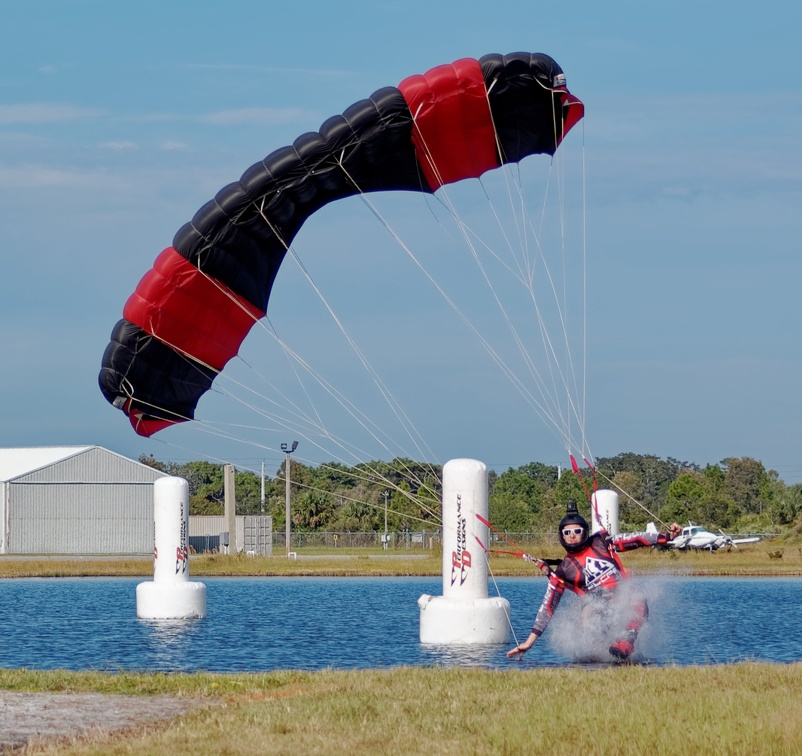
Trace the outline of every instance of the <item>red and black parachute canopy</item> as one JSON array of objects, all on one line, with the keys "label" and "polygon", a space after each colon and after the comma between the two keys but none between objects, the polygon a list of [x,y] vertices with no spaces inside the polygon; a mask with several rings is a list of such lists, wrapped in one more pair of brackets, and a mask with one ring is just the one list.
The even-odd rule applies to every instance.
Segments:
[{"label": "red and black parachute canopy", "polygon": [[432,192],[448,183],[479,176],[489,170],[536,153],[553,154],[567,132],[583,116],[583,104],[566,90],[564,73],[553,59],[541,53],[515,53],[460,60],[405,79],[398,87],[386,87],[324,122],[319,131],[302,134],[292,145],[278,149],[248,169],[238,181],[225,187],[176,233],[172,246],[164,250],[126,303],[103,356],[99,385],[107,400],[126,413],[138,434],[148,436],[167,426],[192,419],[199,399],[238,349],[254,322],[265,315],[274,280],[288,247],[306,219],[328,202],[365,192],[400,190]]}]

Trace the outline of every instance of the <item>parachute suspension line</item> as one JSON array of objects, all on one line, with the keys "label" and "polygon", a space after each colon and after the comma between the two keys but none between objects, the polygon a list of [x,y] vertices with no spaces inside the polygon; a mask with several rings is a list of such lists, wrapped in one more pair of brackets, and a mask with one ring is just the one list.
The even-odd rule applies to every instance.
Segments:
[{"label": "parachute suspension line", "polygon": [[[414,425],[338,318],[298,256],[293,246],[284,244],[285,250],[290,253],[296,263],[365,368],[420,456],[434,458],[434,454]],[[306,370],[351,416],[367,433],[389,453],[393,453],[389,446],[390,438],[383,431],[349,400],[338,391],[285,343],[278,335],[271,323],[271,329],[267,329],[285,353]],[[349,453],[362,463],[368,456],[364,450],[358,449],[360,455],[354,452],[354,447],[350,445]],[[402,467],[410,479],[422,486],[425,483],[414,475],[405,463]],[[398,488],[390,480],[383,480],[389,487]],[[439,480],[434,470],[430,469],[431,476]],[[333,440],[335,438],[326,430],[325,435]],[[406,450],[401,452],[408,456],[412,456]],[[417,505],[421,506],[420,501],[413,498]],[[344,442],[338,444],[345,450]],[[342,154],[339,162],[342,168]]]},{"label": "parachute suspension line", "polygon": [[[436,520],[440,521],[441,517],[440,513],[430,509],[408,491],[403,490],[399,485],[395,483],[384,473],[380,469],[372,467],[371,464],[364,464],[361,469],[374,473],[372,477],[365,475],[360,475],[355,468],[349,471],[349,475],[359,480],[371,483],[379,482],[396,491],[411,502],[433,516]],[[417,476],[407,465],[401,465],[401,471],[408,473],[407,479],[417,484],[421,487],[426,486],[426,481]],[[327,464],[323,463],[318,466],[322,469],[327,469],[337,472],[337,468],[334,468]],[[430,467],[430,472],[437,483],[442,483]]]},{"label": "parachute suspension line", "polygon": [[424,104],[421,103],[414,114],[412,114],[414,131],[424,148],[424,155],[428,165],[432,173],[437,179],[441,188],[446,184],[437,165],[432,158],[430,151],[426,143],[425,137],[418,125],[417,118]]},{"label": "parachute suspension line", "polygon": [[[350,401],[330,384],[280,338],[272,325],[268,329],[261,319],[256,318],[230,290],[201,270],[202,275],[216,288],[247,314],[279,344],[305,394],[309,397],[304,384],[294,367],[293,361],[302,367],[378,443],[388,452],[393,453],[388,445],[389,437]],[[317,423],[295,405],[296,415],[304,424],[299,424],[278,415],[271,414],[251,403],[229,392],[225,392],[227,396],[254,412],[289,430],[294,430],[308,442],[326,453],[333,453],[314,440],[312,432],[335,443],[341,450],[361,462],[368,457],[368,453],[334,436],[325,426],[310,397],[310,403],[317,418]],[[412,434],[418,434],[413,425],[411,432],[407,426],[408,420],[393,397],[388,392],[353,340],[347,333],[298,258],[291,245],[287,245],[283,238],[265,216],[260,207],[260,213],[276,237],[291,254],[357,354],[363,360],[363,364],[374,379],[412,441],[418,454],[425,455]],[[276,402],[225,374],[218,371],[226,380],[272,404]],[[229,438],[247,443],[253,443],[244,439],[228,435]],[[349,464],[353,461],[338,457],[340,463]],[[246,361],[240,358],[242,363],[250,367]],[[261,378],[265,380],[257,371],[253,371]],[[385,436],[385,440],[379,437],[380,433]],[[433,457],[431,450],[426,450]],[[267,380],[267,385],[273,387]],[[218,393],[224,393],[218,388]]]},{"label": "parachute suspension line", "polygon": [[[516,204],[520,206],[521,223],[517,222],[518,213],[514,214],[519,232],[523,261],[519,262],[524,284],[529,292],[536,315],[544,350],[548,357],[547,362],[552,388],[548,393],[544,387],[544,383],[530,361],[530,371],[542,385],[540,394],[555,398],[558,396],[554,369],[556,365],[562,384],[566,384],[563,371],[552,344],[546,322],[534,291],[536,267],[527,252],[529,235],[524,230],[528,227],[543,266],[553,288],[550,269],[545,257],[541,241],[552,172],[550,167],[541,205],[539,229],[535,229],[531,222],[526,223],[529,215],[523,189],[519,166],[517,167],[518,179],[512,181],[502,165],[502,172],[509,199],[510,208],[514,211]],[[565,447],[570,450],[570,431],[564,430],[570,427],[564,417],[560,404],[555,399],[551,399],[562,422],[556,425],[563,433]],[[497,226],[507,239],[502,223],[480,177],[485,197],[496,221]],[[488,102],[497,150],[506,166],[504,152],[492,114],[488,97]],[[518,198],[517,202],[512,199],[511,183],[515,188]],[[510,244],[511,254],[515,256],[514,250]]]},{"label": "parachute suspension line", "polygon": [[[559,394],[557,387],[557,380],[563,386],[567,399],[566,407],[573,416],[578,416],[578,410],[573,400],[576,390],[569,387],[569,377],[575,374],[569,348],[565,363],[559,357],[534,289],[534,278],[529,282],[528,289],[537,318],[551,379],[553,400],[557,408],[557,413],[562,421],[561,429],[566,440],[566,449],[570,452],[572,435],[569,421],[570,415],[564,414],[561,405],[556,399]],[[565,301],[561,302],[550,266],[543,251],[542,245],[538,243],[537,247],[542,267],[552,293],[552,298],[557,308],[563,342],[569,344],[566,320],[564,313],[566,309]],[[530,231],[537,240],[538,232],[532,227],[530,222]],[[567,274],[563,266],[563,281],[567,280]],[[545,213],[545,202],[542,211]],[[571,383],[576,384],[575,378]]]},{"label": "parachute suspension line", "polygon": [[[576,381],[567,328],[566,315],[568,310],[565,294],[568,277],[566,266],[565,223],[565,204],[562,197],[560,175],[558,170],[558,199],[560,230],[563,290],[562,305],[558,296],[550,265],[546,259],[541,242],[546,215],[548,197],[555,163],[553,157],[549,165],[548,179],[545,189],[541,206],[539,223],[537,230],[529,223],[530,232],[536,241],[538,254],[550,286],[559,317],[566,357],[564,362],[558,357],[534,290],[534,278],[535,266],[531,267],[532,273],[530,295],[537,314],[545,351],[549,357],[548,363],[555,398],[559,395],[555,381],[553,366],[557,367],[558,376],[565,392],[567,413],[563,414],[561,408],[559,413],[563,423],[564,436],[568,439],[572,438],[570,417],[578,413],[573,398],[576,394]],[[516,185],[521,197],[521,204],[525,217],[528,217],[523,190],[523,182],[519,180]],[[556,132],[556,114],[552,107],[552,123]],[[566,445],[566,450],[570,452],[573,445],[569,440]],[[569,386],[569,376],[572,376],[573,390]]]},{"label": "parachute suspension line", "polygon": [[[564,313],[567,309],[565,293],[561,305],[550,269],[541,244],[542,230],[546,214],[546,204],[554,162],[552,161],[541,207],[539,229],[535,229],[530,220],[526,223],[528,227],[547,277],[558,309],[566,354],[565,369],[561,367],[563,361],[559,359],[550,337],[546,322],[534,291],[536,267],[529,262],[529,257],[526,253],[528,236],[522,234],[521,248],[524,253],[524,268],[527,272],[526,283],[535,310],[549,370],[552,388],[549,393],[541,384],[541,394],[556,397],[552,401],[561,420],[561,425],[554,421],[564,438],[564,445],[569,452],[574,445],[571,441],[570,416],[576,417],[581,429],[585,427],[582,415],[584,403],[577,409],[572,396],[579,396]],[[511,206],[513,212],[516,204],[511,197],[510,183],[515,186],[520,204],[521,218],[525,221],[529,216],[518,165],[518,179],[511,181],[506,171],[502,170]],[[565,267],[566,253],[564,222],[565,212],[563,195],[560,191],[559,196],[561,243],[563,266],[563,291],[568,278]],[[564,415],[560,403],[555,399],[558,395],[555,374],[555,367],[566,395],[566,408],[570,410],[570,415]],[[502,233],[507,238],[489,195],[485,192],[485,196]],[[504,152],[493,121],[497,149],[504,163]],[[555,141],[557,118],[553,106],[553,118]],[[568,375],[572,376],[573,389],[569,388]],[[534,371],[533,376],[542,383],[538,373]]]},{"label": "parachute suspension line", "polygon": [[166,415],[169,415],[176,419],[176,422],[182,422],[191,420],[192,418],[184,416],[180,414],[139,398],[136,396],[132,385],[127,377],[123,377],[120,383],[120,388],[130,400],[136,400],[138,404],[152,408]]},{"label": "parachute suspension line", "polygon": [[133,386],[127,376],[121,380],[120,385],[121,390],[123,391],[128,398],[134,398],[134,390]]},{"label": "parachute suspension line", "polygon": [[[524,399],[552,431],[556,433],[555,426],[546,407],[536,399],[500,356],[456,304],[448,295],[395,231],[363,191],[358,196],[370,211],[382,224],[394,240],[420,270],[446,302],[474,335],[490,356],[515,387]],[[562,438],[558,435],[562,443]]]},{"label": "parachute suspension line", "polygon": [[[301,410],[282,393],[276,391],[296,408],[296,417],[307,424],[306,427],[269,413],[235,396],[229,395],[235,400],[257,413],[282,425],[287,429],[294,429],[306,440],[324,452],[332,454],[342,463],[351,464],[354,459],[361,461],[367,458],[367,452],[334,435],[328,430],[315,410],[316,421]],[[271,323],[269,328],[260,320],[258,325],[271,336],[281,348],[283,353],[303,390],[306,391],[305,384],[295,369],[296,363],[319,384],[381,447],[390,452],[389,437],[355,405],[333,386],[280,338]],[[328,439],[353,459],[347,460],[333,453],[331,449],[324,448],[310,435],[313,431],[316,436]],[[244,390],[249,391],[263,400],[276,405],[275,401],[236,381],[226,374],[224,377]],[[272,384],[257,371],[253,372],[272,388]]]},{"label": "parachute suspension line", "polygon": [[[579,426],[581,452],[584,457],[586,449],[585,438],[585,396],[585,382],[587,359],[585,338],[587,321],[586,314],[587,293],[586,282],[586,259],[583,233],[582,284],[582,300],[583,304],[582,317],[583,338],[582,355],[582,382],[578,384],[567,320],[570,310],[568,306],[569,301],[567,261],[567,245],[565,225],[565,187],[564,164],[562,153],[556,153],[553,162],[557,167],[558,189],[557,193],[560,210],[560,241],[562,253],[563,271],[562,308],[560,309],[562,326],[563,346],[565,362],[572,387],[570,389],[566,381],[566,405],[571,407],[572,411],[568,417],[568,422],[573,418]],[[556,127],[563,122],[557,116],[555,101],[552,97],[552,110],[555,144],[561,143],[565,135],[562,130],[559,134]],[[580,406],[575,406],[573,397],[577,397]]]},{"label": "parachute suspension line", "polygon": [[[450,201],[445,202],[459,228],[476,266],[485,282],[492,296],[497,308],[502,316],[521,356],[540,393],[542,406],[548,407],[548,418],[559,430],[560,426],[555,417],[555,413],[560,414],[560,408],[552,399],[552,394],[545,388],[545,384],[526,346],[496,290],[486,268],[482,262],[472,241],[466,230],[466,224]],[[539,323],[542,333],[543,329],[543,319],[539,316]],[[448,194],[444,189],[444,195],[448,200]],[[551,369],[551,361],[548,365]]]},{"label": "parachute suspension line", "polygon": [[610,478],[600,471],[598,471],[598,475],[623,494],[628,499],[642,509],[653,520],[665,526],[669,525],[658,516],[652,512],[641,502],[612,479]]},{"label": "parachute suspension line", "polygon": [[[520,645],[510,616],[509,603],[503,606],[504,614],[516,646]],[[496,592],[496,594],[499,598],[503,598],[489,559],[489,554],[485,554],[485,558],[488,570]]]},{"label": "parachute suspension line", "polygon": [[[579,425],[581,440],[581,451],[584,461],[593,472],[594,490],[596,485],[596,471],[592,464],[588,461],[587,457],[592,457],[587,443],[586,430],[587,395],[587,336],[588,332],[587,239],[586,169],[585,134],[583,119],[582,127],[583,131],[581,153],[581,180],[582,246],[582,354],[581,401],[579,414],[574,413]],[[553,120],[555,127],[555,140],[557,122],[556,103],[552,98]],[[564,203],[564,179],[560,195]],[[566,351],[570,358],[570,346],[566,339]],[[560,135],[560,143],[564,138],[566,132],[562,131]],[[576,386],[576,374],[573,369],[572,361],[572,373]],[[561,222],[564,218],[564,213],[561,213]],[[564,226],[562,230],[564,240]]]},{"label": "parachute suspension line", "polygon": [[[244,305],[239,299],[235,297],[229,289],[212,277],[201,271],[201,273],[209,282],[229,299],[233,303],[252,318],[253,322],[261,324],[261,320],[255,317]],[[324,428],[322,420],[314,407],[313,403],[310,400],[310,404],[315,412],[317,419],[316,423],[305,413],[301,412],[297,405],[294,405],[297,412],[297,416],[303,419],[309,426],[316,427],[321,436],[329,438],[333,440],[335,438]],[[227,396],[239,402],[249,409],[254,411],[274,421],[288,429],[294,429],[291,422],[276,415],[271,415],[259,409],[255,406],[227,392]],[[246,391],[250,391],[258,396],[265,401],[276,404],[273,400],[236,381],[229,376],[223,373],[217,373]],[[297,425],[294,427],[305,440],[317,446],[323,451],[327,451],[319,446],[307,435],[309,431],[304,432],[301,426]],[[289,352],[288,347],[273,333],[274,337],[282,347],[286,357]],[[306,394],[306,388],[295,372],[296,376]],[[314,372],[304,362],[304,366],[314,376]],[[300,363],[302,362],[299,356],[293,353],[294,358]],[[291,404],[285,395],[280,393],[283,398]],[[274,388],[270,382],[267,382],[270,387]],[[243,364],[249,364],[242,359]],[[380,443],[379,439],[374,436]],[[339,444],[343,449],[342,444]],[[367,431],[368,429],[363,425]]]},{"label": "parachute suspension line", "polygon": [[[427,454],[434,458],[434,455],[386,385],[381,379],[353,338],[348,332],[320,290],[303,264],[292,245],[286,242],[264,212],[264,197],[262,203],[258,208],[258,212],[270,229],[281,242],[286,252],[290,254],[358,358],[402,427],[418,453],[425,458]],[[279,345],[284,346],[284,342],[278,340]]]},{"label": "parachute suspension line", "polygon": [[[282,430],[291,430],[322,452],[330,454],[343,464],[352,464],[352,460],[347,460],[334,454],[331,449],[321,445],[310,432],[299,425],[273,415],[233,394],[226,393],[231,399],[238,402],[254,413],[276,421]],[[400,492],[422,509],[433,516],[437,516],[435,512],[429,510],[421,501],[402,489],[379,470],[366,463],[361,463],[367,471],[373,473],[373,477],[361,476],[352,473],[355,477],[368,482],[379,482]],[[272,447],[225,432],[208,421],[197,421],[198,430],[229,440],[239,441],[261,449],[278,451]],[[337,444],[344,451],[357,459],[366,459],[367,453],[354,447],[348,448],[348,443],[323,431],[321,435]],[[407,478],[421,486],[426,484],[405,465],[401,465],[402,471],[408,473]],[[249,387],[239,384],[244,389],[252,391]],[[431,470],[433,477],[437,479],[436,474]],[[245,427],[240,425],[230,427]],[[231,379],[235,383],[239,383]]]},{"label": "parachute suspension line", "polygon": [[[497,253],[494,248],[476,233],[472,227],[463,224],[461,231],[470,235],[474,242],[487,252],[502,267],[525,287],[529,287],[530,272],[522,269],[526,261],[515,260],[517,269]],[[514,246],[509,240],[501,220],[498,216],[496,209],[489,197],[481,179],[478,180],[495,220],[500,232],[504,235],[506,245],[512,257],[516,258]],[[439,196],[434,196],[439,204],[451,214],[453,220],[457,220],[454,214],[447,205]],[[438,224],[449,238],[454,238],[451,234],[438,219]]]},{"label": "parachute suspension line", "polygon": [[582,124],[582,148],[581,152],[582,160],[581,172],[582,178],[581,200],[582,206],[582,245],[583,267],[583,372],[582,389],[583,393],[582,404],[582,420],[581,429],[583,452],[587,453],[588,457],[593,461],[593,456],[589,448],[586,437],[586,410],[587,372],[588,356],[587,352],[588,334],[588,297],[587,264],[587,204],[585,130],[584,118]]},{"label": "parachute suspension line", "polygon": [[[534,292],[532,276],[526,277],[518,272],[514,270],[462,220],[456,212],[448,206],[449,211],[463,234],[468,234],[486,250],[529,291],[536,315],[541,336],[547,356],[546,365],[548,369],[552,388],[548,389],[535,364],[500,303],[496,298],[500,310],[504,316],[529,372],[538,388],[544,405],[550,405],[547,418],[541,417],[551,423],[557,431],[563,431],[568,425],[559,402],[554,398],[558,396],[555,374],[555,366],[560,377],[559,382],[567,389],[568,385],[554,347],[541,309]],[[500,231],[504,234],[503,225],[498,217],[498,213],[480,179],[488,204],[496,219]],[[569,452],[575,445],[569,433],[563,433],[562,440],[563,445]],[[466,239],[466,243],[474,252],[474,258],[482,271],[482,266],[475,253],[475,247]],[[544,266],[548,272],[549,267],[544,257],[538,239],[538,247]],[[485,275],[488,285],[493,292],[492,285]],[[576,414],[576,409],[571,402],[571,409]],[[446,203],[441,201],[442,206],[447,207]]]},{"label": "parachute suspension line", "polygon": [[[183,422],[192,421],[192,417],[165,408],[134,395],[133,387],[127,377],[121,382],[120,387],[130,399],[135,399],[137,403],[143,406],[152,408],[162,414],[174,417],[176,422]],[[194,357],[179,347],[166,340],[161,336],[155,337],[155,330],[151,322],[150,335],[169,347],[196,370],[200,366],[219,376],[222,372],[214,367]]]},{"label": "parachute suspension line", "polygon": [[[565,427],[565,423],[558,423],[554,415],[555,411],[561,415],[559,404],[554,402],[552,398],[555,394],[543,389],[545,385],[536,368],[534,363],[500,299],[496,292],[484,266],[481,261],[467,231],[468,227],[459,215],[449,198],[449,194],[441,180],[441,191],[445,200],[444,204],[452,215],[469,250],[496,303],[497,307],[502,315],[522,357],[540,392],[542,402],[536,402],[542,412],[538,412],[542,418],[552,425],[559,432]],[[440,175],[435,162],[431,159],[429,150],[422,133],[417,129],[418,135],[428,162],[433,173],[440,179]],[[488,202],[503,236],[514,258],[515,256],[506,233],[495,209],[488,197]],[[522,192],[519,187],[518,195],[522,206],[522,216],[525,215],[525,206]],[[523,275],[528,289],[532,292],[531,275]],[[494,133],[499,154],[503,153],[494,124]],[[563,435],[563,445],[570,449],[570,436]],[[455,306],[444,293],[440,287],[435,284],[440,292],[454,309]],[[509,190],[509,182],[507,181],[510,205],[513,210],[515,205]],[[413,257],[416,264],[423,270],[433,283],[435,283],[419,262]],[[538,310],[541,333],[543,333],[543,319]],[[505,366],[503,367],[509,378],[512,372]],[[539,235],[535,233],[535,238],[540,250]],[[531,266],[527,265],[523,268],[529,272]],[[402,244],[407,253],[412,256],[411,252]],[[525,243],[521,241],[521,248],[525,250]],[[457,310],[458,314],[467,322],[466,318]],[[470,325],[474,333],[478,335],[478,331]],[[498,259],[498,255],[491,251],[492,255]],[[413,115],[413,120],[417,118],[418,112]],[[552,372],[552,383],[554,386],[554,377]],[[545,199],[544,204],[543,215],[545,215]],[[393,233],[394,237],[401,243],[397,236]],[[508,176],[504,172],[505,182]],[[481,343],[487,343],[480,337]],[[551,405],[550,409],[546,409],[547,405]],[[491,111],[488,100],[488,110]],[[519,271],[522,265],[519,261]],[[484,186],[480,179],[480,185]],[[537,309],[537,303],[533,297]],[[552,364],[549,360],[550,369]],[[384,225],[389,228],[388,223]],[[488,245],[483,246],[489,249]],[[519,225],[519,230],[523,229]],[[520,279],[522,275],[516,277]]]},{"label": "parachute suspension line", "polygon": [[[292,431],[301,436],[304,440],[325,453],[330,454],[344,464],[346,460],[334,453],[331,448],[324,447],[317,439],[321,437],[332,442],[346,453],[359,457],[353,448],[348,448],[346,442],[336,438],[319,425],[301,415],[300,419],[292,420],[270,412],[261,407],[230,392],[224,394],[250,411],[271,421],[277,425],[279,429]],[[261,399],[268,402],[272,402],[272,400],[227,376],[229,380],[244,390],[253,392]],[[244,443],[249,443],[256,446],[262,445],[243,439]]]},{"label": "parachute suspension line", "polygon": [[[384,509],[384,504],[375,504],[371,502],[343,495],[337,494],[338,498],[342,498],[343,500],[356,503],[370,506],[375,509]],[[426,519],[407,513],[403,513],[403,517],[412,520],[423,523],[430,524],[433,519]],[[331,493],[309,485],[293,481],[293,485],[297,485],[298,487],[323,493]],[[441,520],[440,516],[424,507],[420,507],[426,512],[433,515],[437,524],[441,524]],[[410,500],[414,502],[416,505],[420,506],[420,502],[416,500],[410,494]],[[391,482],[386,481],[388,485],[397,489]],[[375,482],[368,478],[362,479],[371,482]],[[394,514],[402,514],[397,512]]]},{"label": "parachute suspension line", "polygon": [[[579,467],[573,454],[569,454],[572,470],[579,480],[584,490],[589,503],[595,508],[595,503],[588,488],[584,478],[581,473]],[[597,518],[600,523],[601,520]]]},{"label": "parachute suspension line", "polygon": [[[318,383],[367,433],[389,453],[393,453],[389,445],[392,441],[387,434],[355,405],[343,395],[310,366],[303,358],[292,350],[278,335],[269,318],[265,318],[270,325],[268,332],[281,347],[292,367],[296,363],[314,378]],[[322,434],[336,443],[360,462],[366,459],[368,455],[366,451],[337,439],[324,428],[321,420],[320,428]],[[412,476],[413,480],[423,485],[423,482]],[[298,381],[302,383],[300,377],[296,374]],[[431,469],[432,476],[437,477]],[[394,485],[390,482],[386,481],[388,485]],[[406,472],[410,470],[405,466]],[[267,328],[261,323],[262,328]],[[340,459],[344,464],[345,460]]]},{"label": "parachute suspension line", "polygon": [[222,371],[199,359],[180,347],[164,339],[163,335],[156,336],[152,323],[150,334],[161,342],[169,347],[183,358],[188,360],[192,364],[201,366],[218,375],[220,375]]},{"label": "parachute suspension line", "polygon": [[[427,454],[434,456],[409,418],[355,341],[336,314],[308,272],[292,246],[289,251],[298,266],[327,310],[367,372],[371,376],[380,392],[419,453],[423,455]],[[422,449],[421,444],[426,448]]]},{"label": "parachute suspension line", "polygon": [[[377,471],[375,477],[357,474],[352,468],[350,474],[359,480],[371,483],[379,481],[396,491],[408,499],[426,513],[430,515],[429,520],[407,513],[402,514],[405,518],[423,523],[432,522],[441,523],[441,514],[425,506],[409,492],[404,490],[391,480]],[[195,420],[198,431],[223,438],[227,440],[242,441],[262,450],[273,452],[280,451],[270,446],[253,441],[248,441],[221,432],[213,428],[205,420]],[[154,440],[173,448],[222,464],[230,460],[209,455],[207,451],[201,451],[154,436]],[[383,509],[384,505],[374,504],[370,502],[343,495],[341,499],[360,504],[366,504],[374,508],[379,508]],[[326,494],[332,492],[295,481],[293,485]],[[259,470],[243,465],[237,465],[242,469],[258,474]],[[320,468],[337,470],[324,464]],[[301,461],[309,461],[301,458]]]}]

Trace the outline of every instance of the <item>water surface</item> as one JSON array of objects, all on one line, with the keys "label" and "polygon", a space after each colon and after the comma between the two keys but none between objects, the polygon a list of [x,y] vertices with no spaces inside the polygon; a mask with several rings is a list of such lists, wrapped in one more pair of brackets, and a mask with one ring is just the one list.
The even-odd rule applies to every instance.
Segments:
[{"label": "water surface", "polygon": [[[137,620],[135,590],[140,578],[0,579],[0,667],[37,669],[256,672],[283,669],[325,669],[389,668],[402,665],[500,668],[563,665],[585,661],[566,641],[573,633],[571,600],[564,601],[546,633],[520,664],[507,660],[505,652],[516,641],[525,639],[546,586],[542,578],[502,578],[490,586],[511,602],[510,644],[461,648],[420,645],[418,596],[443,594],[440,578],[206,578],[208,618],[201,620],[174,622]],[[802,610],[800,578],[644,578],[638,579],[638,586],[649,598],[651,617],[639,640],[638,660],[651,664],[699,665],[752,660],[786,663],[802,660]]]}]

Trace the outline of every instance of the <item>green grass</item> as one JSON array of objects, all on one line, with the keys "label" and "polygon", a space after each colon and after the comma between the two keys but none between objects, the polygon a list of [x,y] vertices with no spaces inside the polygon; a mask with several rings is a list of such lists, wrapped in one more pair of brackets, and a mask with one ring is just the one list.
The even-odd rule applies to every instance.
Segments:
[{"label": "green grass", "polygon": [[[441,554],[435,551],[383,551],[379,549],[298,550],[298,560],[287,559],[283,554],[270,557],[225,556],[217,554],[191,556],[190,571],[193,577],[220,576],[439,576],[441,572]],[[802,545],[786,541],[765,541],[736,549],[713,552],[679,552],[668,550],[641,549],[621,555],[625,565],[641,575],[651,573],[710,576],[802,576]],[[4,555],[0,560],[0,577],[152,576],[152,561],[147,557],[108,559],[82,557],[78,559],[51,557],[22,559]],[[538,573],[531,565],[518,558],[494,554],[489,563],[494,576],[530,576]],[[521,545],[542,557],[555,557],[561,554],[559,547],[534,544]]]},{"label": "green grass", "polygon": [[721,667],[653,668],[626,666],[597,669],[529,669],[511,662],[510,670],[498,671],[431,668],[356,671],[282,672],[254,675],[149,675],[48,672],[0,671],[0,687],[31,690],[99,691],[104,693],[165,694],[202,698],[206,705],[169,723],[145,726],[120,734],[99,734],[67,744],[38,746],[29,753],[244,754],[487,754],[802,753],[802,665],[743,664]]}]

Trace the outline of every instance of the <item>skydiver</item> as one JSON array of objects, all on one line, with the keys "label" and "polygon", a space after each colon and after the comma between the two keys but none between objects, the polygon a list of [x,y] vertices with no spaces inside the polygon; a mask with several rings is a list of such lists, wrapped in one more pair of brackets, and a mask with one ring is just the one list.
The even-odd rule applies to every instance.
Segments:
[{"label": "skydiver", "polygon": [[548,575],[549,584],[528,638],[506,653],[509,658],[519,658],[530,649],[547,627],[566,589],[586,598],[581,613],[583,623],[591,622],[594,618],[613,623],[615,632],[609,650],[610,655],[625,661],[632,655],[638,632],[648,616],[648,605],[644,596],[634,596],[625,603],[622,620],[617,622],[613,599],[622,583],[629,575],[617,553],[643,547],[653,547],[666,544],[681,532],[681,527],[673,522],[666,533],[648,532],[627,533],[614,537],[602,529],[591,536],[587,521],[578,513],[576,502],[568,502],[566,514],[559,524],[559,540],[567,554],[553,572],[544,562],[539,564],[541,571]]}]

